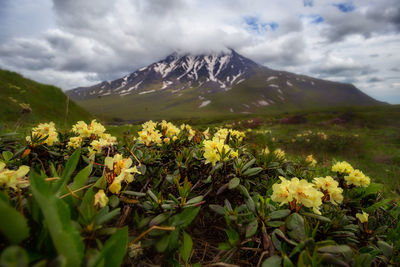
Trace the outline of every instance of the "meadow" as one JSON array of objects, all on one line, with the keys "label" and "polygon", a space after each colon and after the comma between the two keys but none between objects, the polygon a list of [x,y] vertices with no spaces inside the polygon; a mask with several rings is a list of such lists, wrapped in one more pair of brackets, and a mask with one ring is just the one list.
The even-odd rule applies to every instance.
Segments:
[{"label": "meadow", "polygon": [[358,108],[334,108],[259,115],[228,116],[156,122],[149,121],[131,125],[121,121],[104,126],[96,121],[66,122],[64,118],[54,124],[40,120],[18,125],[4,121],[0,136],[0,210],[6,220],[0,221],[0,266],[121,266],[155,266],[395,266],[400,260],[399,186],[400,160],[400,106],[381,106]]}]

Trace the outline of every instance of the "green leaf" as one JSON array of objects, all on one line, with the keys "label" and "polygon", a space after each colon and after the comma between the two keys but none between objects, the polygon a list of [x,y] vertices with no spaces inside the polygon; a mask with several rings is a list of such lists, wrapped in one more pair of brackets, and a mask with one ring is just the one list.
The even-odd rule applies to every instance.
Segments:
[{"label": "green leaf", "polygon": [[329,218],[316,214],[308,212],[302,212],[301,214],[308,217],[317,219],[321,221],[330,223],[332,221]]},{"label": "green leaf", "polygon": [[193,243],[191,236],[184,231],[183,232],[183,243],[181,247],[179,249],[180,252],[183,260],[187,263],[191,254]]},{"label": "green leaf", "polygon": [[241,172],[244,172],[245,171],[252,165],[256,162],[256,160],[254,157],[253,159],[246,163],[241,170]]},{"label": "green leaf", "polygon": [[161,253],[165,251],[167,249],[169,242],[170,238],[170,234],[164,234],[161,239],[159,239],[155,246],[157,251],[157,252]]},{"label": "green leaf", "polygon": [[[73,191],[78,189],[86,185],[88,178],[91,172],[92,172],[93,164],[90,164],[78,172],[78,174],[74,177],[73,181],[69,186],[69,188]],[[82,195],[82,191],[79,191],[75,193],[75,194],[80,197]],[[67,193],[69,191],[66,189],[62,189],[63,191],[63,193]]]},{"label": "green leaf", "polygon": [[158,202],[158,197],[149,189],[148,188],[147,193],[153,200],[153,201]]},{"label": "green leaf", "polygon": [[128,240],[128,227],[125,226],[112,235],[105,243],[100,252],[97,256],[97,260],[89,267],[105,266],[109,267],[117,267],[121,265],[126,252]]},{"label": "green leaf", "polygon": [[188,208],[184,209],[184,211],[179,214],[178,214],[173,217],[177,216],[177,217],[174,221],[173,226],[179,226],[184,228],[191,224],[191,222],[195,219],[197,215],[200,210],[200,207],[196,207],[194,208]]},{"label": "green leaf", "polygon": [[7,237],[11,244],[18,244],[29,236],[29,229],[26,218],[14,208],[7,202],[0,197],[0,213],[2,217],[0,220],[0,230],[3,235]]},{"label": "green leaf", "polygon": [[277,255],[274,255],[268,258],[264,261],[263,262],[261,266],[264,267],[280,267],[281,265],[282,259],[281,257]]},{"label": "green leaf", "polygon": [[198,203],[202,201],[203,200],[203,196],[199,196],[195,197],[191,199],[186,202],[186,205],[190,205]]},{"label": "green leaf", "polygon": [[239,234],[233,229],[225,229],[225,231],[228,237],[228,242],[232,245],[230,246],[235,246],[239,241]]},{"label": "green leaf", "polygon": [[287,209],[283,209],[285,210],[280,210],[274,211],[269,214],[269,218],[270,220],[274,220],[281,219],[287,216],[291,213],[291,211]]},{"label": "green leaf", "polygon": [[250,211],[251,211],[255,213],[256,211],[256,207],[254,201],[250,196],[246,201],[245,199],[245,202]]},{"label": "green leaf", "polygon": [[110,195],[109,201],[109,205],[113,208],[117,207],[119,205],[120,201],[120,200],[116,195],[112,195],[111,197]]},{"label": "green leaf", "polygon": [[236,177],[234,178],[232,178],[229,182],[228,187],[229,189],[233,189],[237,187],[240,183],[240,179]]},{"label": "green leaf", "polygon": [[218,248],[220,250],[228,250],[232,248],[232,246],[227,242],[222,242],[224,243],[219,243]]},{"label": "green leaf", "polygon": [[149,222],[149,226],[152,227],[150,226],[158,225],[162,223],[170,217],[170,214],[168,213],[162,213],[160,214],[155,217]]},{"label": "green leaf", "polygon": [[256,175],[262,171],[264,169],[260,167],[254,167],[256,168],[251,168],[247,170],[244,172],[243,173],[244,176],[248,176],[248,177]]},{"label": "green leaf", "polygon": [[290,238],[300,242],[300,241],[305,240],[306,236],[305,229],[304,220],[302,216],[297,213],[294,213],[287,217],[286,222],[287,232]]},{"label": "green leaf", "polygon": [[61,189],[65,187],[72,175],[75,170],[79,160],[80,156],[80,149],[77,149],[71,156],[67,162],[66,164],[60,180],[57,181],[53,190],[53,192],[59,195],[61,191]]},{"label": "green leaf", "polygon": [[246,238],[252,237],[257,231],[258,226],[258,222],[256,218],[255,220],[249,223],[246,229],[246,235],[245,233]]},{"label": "green leaf", "polygon": [[283,259],[283,267],[295,267],[295,266],[292,262],[289,257],[285,255]]},{"label": "green leaf", "polygon": [[318,248],[318,252],[336,254],[340,254],[344,256],[346,258],[350,258],[352,255],[352,251],[350,247],[346,245],[329,245],[331,246],[326,246]]},{"label": "green leaf", "polygon": [[115,209],[110,212],[107,211],[109,210],[108,206],[106,206],[97,213],[94,219],[94,223],[98,225],[101,225],[109,221],[116,216],[120,214],[120,208]]},{"label": "green leaf", "polygon": [[218,214],[223,215],[227,212],[226,211],[225,208],[219,205],[210,204],[209,206],[211,210],[212,210]]},{"label": "green leaf", "polygon": [[386,205],[387,204],[392,201],[392,198],[385,198],[385,199],[374,204],[364,209],[365,212],[370,213],[371,213],[377,209],[381,207]]},{"label": "green leaf", "polygon": [[28,256],[26,252],[23,248],[16,246],[10,246],[6,248],[5,248],[0,257],[0,266],[7,267],[21,267],[28,266],[29,261],[28,260]]},{"label": "green leaf", "polygon": [[13,157],[13,153],[9,151],[3,151],[2,155],[5,161],[7,162]]},{"label": "green leaf", "polygon": [[281,221],[267,221],[266,224],[267,226],[272,227],[279,227],[285,224],[285,222]]},{"label": "green leaf", "polygon": [[31,171],[30,176],[31,188],[34,199],[40,207],[54,245],[59,255],[63,255],[65,258],[68,266],[80,266],[84,255],[84,245],[81,236],[74,226],[73,221],[71,220],[69,207],[60,199],[53,194],[43,178],[33,171]]},{"label": "green leaf", "polygon": [[379,248],[383,253],[386,257],[390,259],[392,256],[393,251],[393,247],[384,241],[380,240],[376,242],[378,243],[377,244]]}]

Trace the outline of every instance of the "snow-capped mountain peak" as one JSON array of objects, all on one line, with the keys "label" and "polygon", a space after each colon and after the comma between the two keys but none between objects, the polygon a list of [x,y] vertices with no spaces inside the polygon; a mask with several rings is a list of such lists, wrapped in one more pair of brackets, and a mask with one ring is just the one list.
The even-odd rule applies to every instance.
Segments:
[{"label": "snow-capped mountain peak", "polygon": [[245,80],[253,73],[256,68],[265,68],[238,54],[233,49],[228,53],[216,53],[205,55],[198,55],[188,54],[180,55],[174,53],[159,61],[114,81],[110,82],[105,82],[89,87],[81,87],[68,91],[68,94],[75,99],[82,99],[119,94],[119,95],[124,96],[131,94],[137,94],[145,92],[147,87],[150,85],[160,84],[158,89],[152,89],[153,92],[170,89],[173,94],[185,89],[198,87],[209,88],[214,92],[230,90],[235,85]]}]

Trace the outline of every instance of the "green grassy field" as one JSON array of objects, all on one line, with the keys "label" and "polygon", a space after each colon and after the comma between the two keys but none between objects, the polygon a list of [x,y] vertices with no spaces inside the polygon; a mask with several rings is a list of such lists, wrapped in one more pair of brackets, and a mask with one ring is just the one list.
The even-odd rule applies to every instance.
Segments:
[{"label": "green grassy field", "polygon": [[[0,124],[2,124],[7,128],[14,129],[20,125],[32,125],[44,121],[53,121],[63,126],[65,124],[70,125],[78,120],[87,120],[93,117],[90,113],[69,99],[67,110],[67,98],[61,89],[54,86],[42,84],[25,78],[17,73],[0,69],[0,100],[1,104],[0,113]],[[30,109],[26,109],[24,114],[20,104],[28,104]]]},{"label": "green grassy field", "polygon": [[[365,171],[373,180],[386,184],[388,194],[400,195],[400,105],[395,106],[334,108],[308,110],[300,112],[284,113],[268,115],[258,115],[224,116],[209,118],[179,120],[173,121],[177,124],[186,123],[194,125],[201,129],[223,126],[228,126],[244,130],[251,127],[252,131],[247,133],[250,144],[259,149],[265,147],[268,142],[268,135],[264,132],[269,129],[275,140],[270,146],[283,148],[291,157],[304,157],[312,153],[318,161],[318,166],[323,167],[331,166],[332,160],[345,160]],[[125,135],[135,134],[141,125],[128,125],[107,127],[111,133],[121,138]],[[300,124],[289,124],[281,123],[282,119],[294,116],[299,114],[308,121]],[[331,121],[341,117],[348,118],[347,122],[336,124]],[[327,136],[326,140],[319,138],[317,132],[324,132]],[[297,135],[312,131],[308,137],[297,138]],[[248,122],[253,119],[253,123]],[[309,143],[305,139],[310,139]]]}]

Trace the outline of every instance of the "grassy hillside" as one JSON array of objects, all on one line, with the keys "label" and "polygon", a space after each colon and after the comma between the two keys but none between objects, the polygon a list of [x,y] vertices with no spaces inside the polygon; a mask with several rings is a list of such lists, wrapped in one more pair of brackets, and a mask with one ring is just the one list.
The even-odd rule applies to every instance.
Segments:
[{"label": "grassy hillside", "polygon": [[[68,106],[68,114],[66,114],[67,106],[67,98],[61,89],[54,86],[42,84],[26,78],[17,73],[0,69],[0,100],[1,104],[0,113],[0,122],[13,127],[17,122],[29,125],[45,121],[53,121],[59,124],[64,124],[66,118],[68,125],[78,120],[89,120],[92,116],[84,109],[70,99]],[[25,112],[23,112],[24,108],[24,104],[29,104],[28,109],[25,105]]]},{"label": "grassy hillside", "polygon": [[[94,97],[79,101],[78,103],[103,119],[110,120],[120,119],[130,121],[153,119],[203,118],[228,115],[255,114],[265,114],[278,113],[284,111],[296,111],[306,109],[339,106],[357,106],[380,105],[384,104],[366,95],[352,85],[332,82],[282,72],[280,77],[267,82],[266,77],[274,77],[268,71],[262,70],[247,80],[235,86],[230,90],[211,93],[212,89],[200,87],[189,88],[179,91],[172,89],[160,89],[163,84],[155,83],[150,85],[138,93],[123,96],[117,95]],[[286,83],[290,80],[290,86]],[[143,93],[144,90],[150,93]],[[209,104],[202,106],[203,103]]]}]

